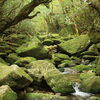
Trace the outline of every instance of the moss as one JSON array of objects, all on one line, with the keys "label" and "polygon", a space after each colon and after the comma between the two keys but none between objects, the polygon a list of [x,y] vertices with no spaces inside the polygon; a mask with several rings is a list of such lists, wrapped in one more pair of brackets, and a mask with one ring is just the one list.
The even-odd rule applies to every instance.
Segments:
[{"label": "moss", "polygon": [[75,38],[67,41],[60,44],[58,44],[59,48],[63,51],[70,54],[75,54],[83,51],[88,47],[90,43],[90,39],[88,35],[82,35],[80,36]]},{"label": "moss", "polygon": [[95,73],[91,71],[87,72],[85,72],[80,74],[80,79],[84,80],[85,79],[86,79],[92,76],[95,76]]},{"label": "moss", "polygon": [[83,91],[94,93],[99,93],[100,91],[100,77],[98,76],[92,76],[88,78],[84,80],[83,79],[82,86],[81,87]]},{"label": "moss", "polygon": [[46,60],[38,60],[33,62],[32,61],[30,69],[35,70],[33,71],[34,73],[34,71],[38,73],[36,74],[32,73],[34,74],[32,75],[37,75],[45,77],[44,78],[44,79],[54,92],[66,93],[70,93],[74,91],[74,89],[72,87],[73,83],[78,82],[80,82],[79,75],[75,74],[77,75],[73,74],[75,75],[65,75],[63,74],[57,69],[56,68],[52,63]]},{"label": "moss", "polygon": [[17,60],[20,58],[16,53],[12,53],[8,55],[6,60],[8,63],[12,64]]},{"label": "moss", "polygon": [[43,46],[41,43],[41,42],[38,38],[34,37],[33,39],[19,47],[16,51],[16,53],[23,57],[27,56],[32,57],[34,57],[38,59],[47,58],[48,56],[48,49],[47,49],[44,47]]},{"label": "moss", "polygon": [[11,89],[9,86],[5,85],[4,85],[0,87],[0,100],[17,100],[17,94],[12,90]]},{"label": "moss", "polygon": [[28,65],[26,64],[29,64],[34,61],[36,61],[36,58],[32,57],[21,57],[14,63],[17,64],[19,66],[24,67]]},{"label": "moss", "polygon": [[67,100],[67,98],[62,96],[63,97],[60,96],[48,94],[40,93],[27,93],[25,96],[25,98],[30,99],[45,100],[56,100],[54,99],[59,100]]},{"label": "moss", "polygon": [[0,70],[1,68],[0,73],[1,73],[0,78],[0,85],[4,85],[2,84],[7,85],[8,85],[16,89],[16,88],[19,89],[17,88],[22,88],[30,84],[33,80],[26,72],[23,71],[25,70],[23,70],[17,66],[15,65],[9,66],[5,65],[5,67],[3,64],[1,67],[0,65]]},{"label": "moss", "polygon": [[77,65],[71,60],[63,60],[60,65],[57,66],[59,67],[71,67]]},{"label": "moss", "polygon": [[54,44],[54,42],[50,39],[46,39],[41,43],[44,45],[48,45],[49,46]]},{"label": "moss", "polygon": [[70,59],[68,55],[60,53],[56,53],[52,55],[52,60],[56,63],[61,63],[61,61],[66,59]]},{"label": "moss", "polygon": [[92,66],[85,65],[81,64],[82,65],[78,65],[72,68],[76,70],[79,72],[86,71],[93,69],[92,68]]}]

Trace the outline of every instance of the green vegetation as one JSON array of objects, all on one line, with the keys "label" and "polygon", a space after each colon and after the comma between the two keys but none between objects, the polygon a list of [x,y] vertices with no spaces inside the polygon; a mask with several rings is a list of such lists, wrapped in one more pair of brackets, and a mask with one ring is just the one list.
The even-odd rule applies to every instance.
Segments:
[{"label": "green vegetation", "polygon": [[[18,96],[18,100],[35,100],[39,99],[48,100],[66,100],[66,98],[60,95],[64,94],[69,95],[74,98],[71,98],[76,100],[75,96],[72,96],[72,93],[75,92],[74,87],[75,84],[78,83],[80,84],[79,89],[83,92],[87,92],[100,94],[100,1],[98,0],[0,0],[0,100],[16,100]],[[89,98],[89,100],[99,100],[99,98],[94,96]]]}]

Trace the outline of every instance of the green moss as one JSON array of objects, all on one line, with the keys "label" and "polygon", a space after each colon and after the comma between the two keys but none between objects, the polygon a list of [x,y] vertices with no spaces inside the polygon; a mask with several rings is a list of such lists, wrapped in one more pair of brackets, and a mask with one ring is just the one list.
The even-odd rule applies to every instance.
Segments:
[{"label": "green moss", "polygon": [[67,53],[73,54],[78,53],[85,50],[90,43],[90,40],[88,35],[82,35],[80,36],[75,38],[62,43],[58,45],[61,50]]},{"label": "green moss", "polygon": [[0,100],[17,100],[17,94],[12,90],[11,89],[9,86],[5,85],[3,86],[1,86],[0,89]]},{"label": "green moss", "polygon": [[14,63],[17,64],[19,66],[24,67],[28,64],[29,64],[37,59],[33,57],[21,57]]},{"label": "green moss", "polygon": [[82,65],[78,65],[72,68],[80,72],[85,71],[91,70],[92,68],[92,66],[85,65],[81,64]]},{"label": "green moss", "polygon": [[26,72],[23,71],[25,70],[23,70],[17,66],[15,65],[10,66],[4,65],[6,66],[1,65],[3,66],[0,66],[0,70],[1,68],[0,73],[1,73],[0,78],[0,85],[4,85],[2,84],[7,85],[8,85],[14,88],[22,88],[30,84],[33,80]]},{"label": "green moss", "polygon": [[100,91],[100,77],[98,76],[92,76],[88,78],[84,80],[83,80],[81,88],[83,89],[83,91],[94,93],[99,93]]},{"label": "green moss", "polygon": [[24,96],[26,97],[24,98],[31,99],[44,100],[44,99],[47,100],[56,100],[54,99],[59,100],[66,100],[68,98],[64,97],[63,97],[55,95],[48,94],[40,93],[28,93]]}]

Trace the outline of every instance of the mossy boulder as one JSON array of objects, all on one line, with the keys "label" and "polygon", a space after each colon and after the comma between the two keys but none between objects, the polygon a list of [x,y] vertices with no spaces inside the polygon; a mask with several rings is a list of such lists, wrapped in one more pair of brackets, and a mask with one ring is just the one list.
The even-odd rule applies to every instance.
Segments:
[{"label": "mossy boulder", "polygon": [[26,93],[25,96],[25,98],[31,100],[31,99],[34,100],[32,99],[37,100],[67,100],[67,97],[55,95],[43,93]]},{"label": "mossy boulder", "polygon": [[61,62],[62,63],[57,66],[59,67],[71,67],[77,65],[71,60],[64,60]]},{"label": "mossy boulder", "polygon": [[100,93],[100,77],[98,76],[90,76],[92,77],[88,77],[88,78],[83,80],[81,87],[83,91],[94,93]]},{"label": "mossy boulder", "polygon": [[52,55],[52,61],[58,64],[62,62],[61,61],[68,59],[70,59],[68,55],[61,53],[56,53]]},{"label": "mossy boulder", "polygon": [[63,74],[57,69],[55,67],[50,61],[44,60],[37,60],[39,61],[35,61],[31,63],[30,69],[38,70],[37,75],[43,76],[48,85],[49,85],[54,92],[67,93],[75,92],[74,91],[73,86],[72,88],[73,83],[78,82],[80,82],[79,75],[78,74],[74,75],[76,74],[72,75],[74,74],[65,75]]},{"label": "mossy boulder", "polygon": [[16,65],[9,66],[5,65],[1,65],[0,68],[0,75],[1,73],[0,78],[0,85],[8,85],[13,88],[16,89],[25,88],[23,87],[30,85],[28,84],[32,83],[33,79],[23,70]]},{"label": "mossy boulder", "polygon": [[17,94],[7,85],[2,85],[4,86],[0,86],[0,100],[17,100]]},{"label": "mossy boulder", "polygon": [[59,49],[63,51],[64,52],[71,54],[75,54],[83,51],[88,47],[90,43],[90,39],[88,35],[81,35],[75,38],[64,42],[60,44],[58,44]]},{"label": "mossy boulder", "polygon": [[31,62],[36,61],[36,58],[32,57],[21,57],[14,63],[17,64],[19,66],[24,67],[31,63]]},{"label": "mossy boulder", "polygon": [[12,64],[20,58],[16,53],[12,53],[8,55],[6,59],[7,62],[11,64]]},{"label": "mossy boulder", "polygon": [[24,57],[28,56],[29,57],[34,57],[38,59],[47,58],[48,56],[48,49],[47,49],[42,45],[40,40],[37,38],[35,37],[29,41],[21,46],[16,50],[16,53],[21,56]]},{"label": "mossy boulder", "polygon": [[93,67],[88,65],[86,65],[80,64],[82,65],[77,65],[72,68],[76,70],[79,72],[91,70]]},{"label": "mossy boulder", "polygon": [[94,72],[90,71],[86,72],[80,74],[80,79],[83,80],[91,77],[96,75]]},{"label": "mossy boulder", "polygon": [[45,45],[49,46],[54,44],[54,42],[50,39],[46,39],[41,43],[44,45]]},{"label": "mossy boulder", "polygon": [[0,59],[0,63],[7,65],[7,64],[1,57]]}]

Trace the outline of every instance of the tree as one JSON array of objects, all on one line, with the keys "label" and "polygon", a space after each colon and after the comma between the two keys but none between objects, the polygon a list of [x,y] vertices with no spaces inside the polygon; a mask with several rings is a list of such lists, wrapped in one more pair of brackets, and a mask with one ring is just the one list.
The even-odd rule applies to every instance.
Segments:
[{"label": "tree", "polygon": [[[36,17],[39,12],[36,12],[34,15],[30,16],[29,16],[32,11],[39,5],[42,4],[47,5],[45,4],[49,5],[47,4],[53,0],[31,0],[31,2],[24,6],[14,18],[12,19],[8,17],[9,18],[1,18],[0,23],[2,23],[0,27],[0,31],[1,33],[4,32],[4,31],[12,26],[17,24],[22,21],[26,19],[31,19],[35,17],[35,15]],[[0,2],[0,13],[2,13],[2,6],[4,5],[7,0],[3,0],[1,1]]]}]

